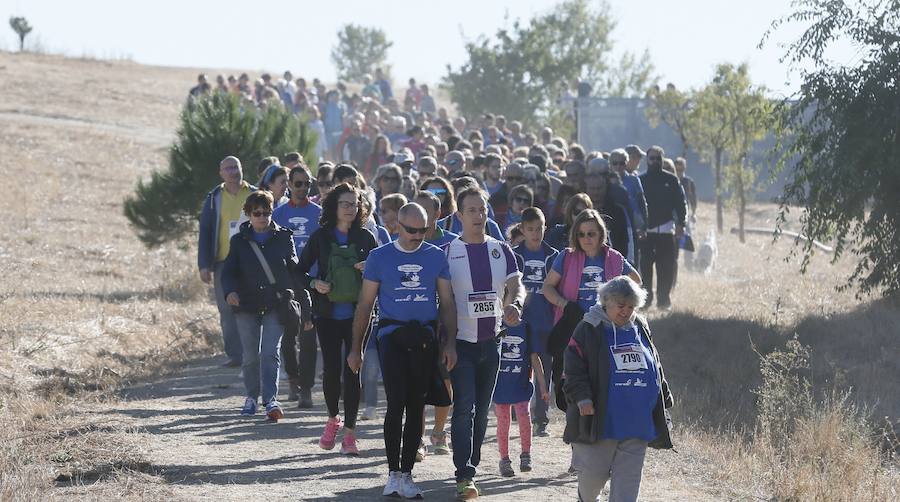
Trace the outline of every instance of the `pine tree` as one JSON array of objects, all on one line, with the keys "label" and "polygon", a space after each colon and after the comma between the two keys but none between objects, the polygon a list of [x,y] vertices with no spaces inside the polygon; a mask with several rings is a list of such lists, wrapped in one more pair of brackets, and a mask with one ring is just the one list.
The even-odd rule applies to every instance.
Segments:
[{"label": "pine tree", "polygon": [[123,211],[142,242],[149,247],[156,247],[166,242],[182,238],[195,231],[201,207],[207,192],[221,181],[218,172],[218,165],[225,156],[234,155],[241,160],[247,177],[249,165],[252,170],[263,157],[297,151],[309,159],[313,158],[315,139],[304,120],[277,103],[260,110],[251,103],[244,103],[238,96],[217,93],[189,100],[182,111],[176,141],[170,150],[168,170],[153,172],[149,181],[138,181],[134,194],[126,199]]}]

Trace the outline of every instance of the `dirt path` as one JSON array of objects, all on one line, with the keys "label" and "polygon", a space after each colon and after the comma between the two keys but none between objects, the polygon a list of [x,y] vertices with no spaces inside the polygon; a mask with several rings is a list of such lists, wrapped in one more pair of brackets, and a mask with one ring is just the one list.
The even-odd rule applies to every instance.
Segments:
[{"label": "dirt path", "polygon": [[[335,450],[326,453],[316,446],[325,413],[320,390],[314,394],[316,406],[313,410],[286,409],[286,418],[277,424],[265,423],[262,418],[246,419],[238,416],[242,386],[236,370],[220,368],[213,359],[191,363],[177,374],[151,384],[129,389],[121,402],[97,413],[96,419],[121,419],[137,427],[145,439],[151,461],[178,497],[196,500],[249,500],[260,495],[270,500],[380,500],[386,471],[380,421],[360,421],[357,429],[362,456],[356,458],[343,457]],[[477,479],[485,500],[574,500],[576,480],[565,473],[569,464],[569,448],[557,437],[533,439],[534,472],[501,479],[497,473],[498,458],[492,417]],[[691,470],[690,454],[651,451],[645,469],[641,500],[722,500],[712,486],[704,486],[699,474]],[[429,456],[413,472],[427,500],[454,500],[451,456]],[[561,417],[557,412],[551,429],[555,436],[562,430]],[[511,453],[517,454],[519,441],[511,439]],[[515,425],[510,434],[518,435]]]}]

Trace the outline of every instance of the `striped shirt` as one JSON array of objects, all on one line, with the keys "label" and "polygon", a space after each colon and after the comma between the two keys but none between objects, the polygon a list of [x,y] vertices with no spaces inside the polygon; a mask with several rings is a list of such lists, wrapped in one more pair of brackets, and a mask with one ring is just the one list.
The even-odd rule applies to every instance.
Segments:
[{"label": "striped shirt", "polygon": [[[446,245],[445,250],[448,259],[452,286],[456,303],[458,322],[458,330],[457,339],[473,343],[496,337],[502,325],[502,304],[505,293],[505,284],[508,279],[521,276],[513,252],[507,243],[485,236],[485,242],[480,244],[467,244],[460,237]],[[493,315],[485,316],[482,309],[488,304],[488,312],[493,301]]]}]

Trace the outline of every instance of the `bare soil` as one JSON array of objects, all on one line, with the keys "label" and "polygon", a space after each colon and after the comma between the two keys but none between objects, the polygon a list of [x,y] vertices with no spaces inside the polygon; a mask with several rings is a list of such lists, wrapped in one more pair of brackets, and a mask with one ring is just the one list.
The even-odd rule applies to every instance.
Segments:
[{"label": "bare soil", "polygon": [[[238,416],[243,388],[236,370],[218,367],[219,357],[195,361],[186,368],[167,378],[127,390],[120,401],[85,414],[88,418],[121,420],[138,428],[153,468],[168,483],[173,495],[190,499],[245,500],[260,495],[270,498],[313,500],[377,500],[381,494],[387,474],[381,420],[357,422],[361,457],[341,456],[338,444],[332,452],[319,449],[318,442],[326,414],[321,392],[314,392],[315,409],[303,411],[287,405],[285,418],[276,424],[268,423],[262,413],[251,419]],[[576,494],[576,478],[568,474],[569,448],[561,440],[562,414],[556,410],[551,426],[552,438],[533,438],[534,471],[509,478],[499,477],[494,419],[490,423],[477,479],[485,500],[571,500]],[[721,492],[704,480],[704,471],[693,465],[690,449],[679,448],[679,453],[668,451],[649,451],[640,500],[656,501],[679,500],[721,500]],[[428,455],[424,462],[416,464],[413,475],[429,500],[454,500],[453,464],[450,456]],[[511,458],[519,453],[518,431],[514,423],[511,432]]]}]

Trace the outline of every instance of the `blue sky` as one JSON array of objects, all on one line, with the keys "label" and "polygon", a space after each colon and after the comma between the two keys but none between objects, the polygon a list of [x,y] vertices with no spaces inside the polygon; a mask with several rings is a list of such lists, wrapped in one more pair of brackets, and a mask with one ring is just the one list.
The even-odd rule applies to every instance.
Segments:
[{"label": "blue sky", "polygon": [[[550,9],[557,2],[550,0],[458,0],[446,2],[404,0],[286,1],[180,0],[133,1],[115,0],[0,0],[0,16],[25,15],[34,27],[33,38],[47,51],[106,58],[129,57],[141,63],[178,66],[280,71],[291,69],[293,74],[333,81],[335,73],[329,56],[338,28],[348,22],[384,28],[394,44],[388,56],[396,81],[404,82],[409,76],[423,82],[437,82],[446,72],[447,63],[458,67],[465,59],[465,40],[492,33],[516,18],[526,19]],[[760,50],[755,47],[773,19],[790,11],[788,0],[755,0],[747,3],[728,0],[610,0],[611,13],[618,24],[612,35],[618,52],[648,50],[663,84],[670,81],[683,88],[700,86],[710,79],[716,62],[749,62],[753,81],[767,85],[777,96],[797,89],[798,77],[789,78],[788,67],[777,60],[784,52],[775,42]],[[0,30],[0,49],[13,50],[18,46],[15,36],[5,23]],[[779,32],[776,41],[789,41],[799,35],[801,26],[791,26]],[[831,53],[836,61],[851,62],[855,52],[847,46]]]}]

